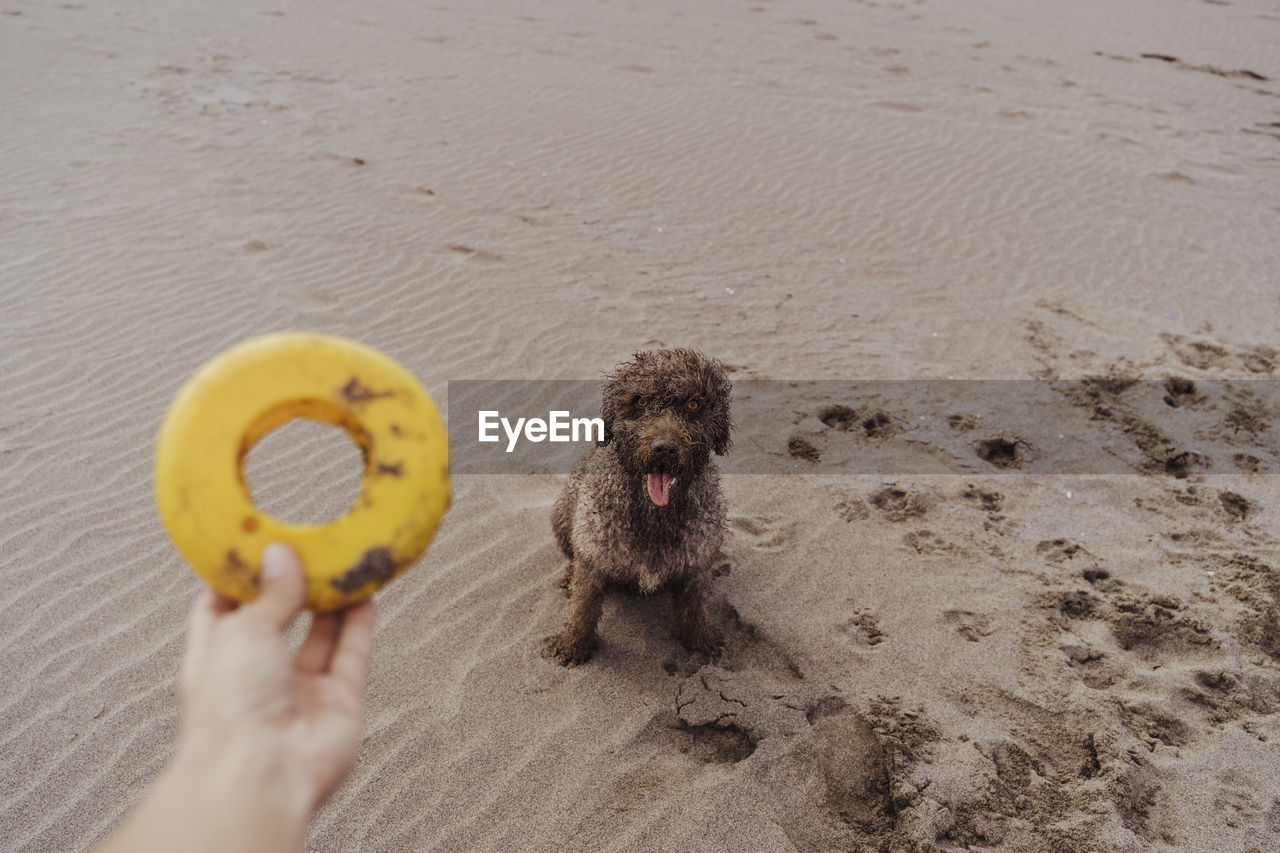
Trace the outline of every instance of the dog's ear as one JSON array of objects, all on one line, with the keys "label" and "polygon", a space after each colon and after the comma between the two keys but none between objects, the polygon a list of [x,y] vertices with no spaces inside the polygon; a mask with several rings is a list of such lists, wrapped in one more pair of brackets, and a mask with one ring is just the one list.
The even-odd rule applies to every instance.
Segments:
[{"label": "dog's ear", "polygon": [[596,443],[601,446],[610,443],[613,438],[613,425],[616,417],[619,404],[619,393],[617,389],[618,384],[616,381],[617,373],[607,375],[602,395],[600,415],[604,423],[604,431],[603,438]]},{"label": "dog's ear", "polygon": [[712,435],[711,440],[712,448],[716,455],[723,456],[733,444],[730,435],[734,425],[731,414],[731,406],[732,386],[723,373],[717,361],[715,376],[715,389],[716,407],[711,422]]},{"label": "dog's ear", "polygon": [[615,413],[615,408],[607,394],[601,405],[601,417],[604,423],[603,438],[597,441],[597,446],[602,446],[611,442],[613,438],[613,420]]},{"label": "dog's ear", "polygon": [[605,383],[603,387],[601,405],[601,418],[604,422],[604,439],[597,442],[598,446],[610,443],[614,436],[614,423],[619,414],[630,402],[631,391],[627,384],[631,371],[639,361],[643,353],[636,352],[632,361],[617,364],[613,372],[604,374]]},{"label": "dog's ear", "polygon": [[729,405],[731,386],[726,382],[716,411],[712,419],[712,448],[716,455],[723,456],[733,444],[730,435],[733,425]]}]

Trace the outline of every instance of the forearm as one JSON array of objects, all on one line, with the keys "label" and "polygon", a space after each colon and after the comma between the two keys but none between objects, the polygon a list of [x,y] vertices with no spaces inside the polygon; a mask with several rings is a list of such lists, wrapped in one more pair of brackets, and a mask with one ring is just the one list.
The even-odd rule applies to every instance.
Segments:
[{"label": "forearm", "polygon": [[180,745],[173,760],[136,809],[94,853],[144,853],[179,850],[195,853],[235,851],[239,853],[303,851],[311,803],[281,768],[264,759],[263,753],[240,747]]}]

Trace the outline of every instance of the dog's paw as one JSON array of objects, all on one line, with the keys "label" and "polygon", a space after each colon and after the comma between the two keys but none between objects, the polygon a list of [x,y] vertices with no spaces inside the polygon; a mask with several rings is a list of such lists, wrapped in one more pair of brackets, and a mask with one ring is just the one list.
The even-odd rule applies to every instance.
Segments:
[{"label": "dog's paw", "polygon": [[545,639],[545,656],[566,667],[572,667],[583,663],[590,659],[595,649],[596,642],[594,637],[584,639],[568,635],[564,630]]},{"label": "dog's paw", "polygon": [[705,654],[713,658],[719,655],[725,644],[725,638],[722,632],[706,621],[695,624],[682,626],[678,633],[678,639],[685,648],[692,652]]}]

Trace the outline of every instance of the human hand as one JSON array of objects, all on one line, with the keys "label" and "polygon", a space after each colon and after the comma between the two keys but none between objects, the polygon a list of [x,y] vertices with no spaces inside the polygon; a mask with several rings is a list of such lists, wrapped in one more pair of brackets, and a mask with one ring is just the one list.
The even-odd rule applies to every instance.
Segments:
[{"label": "human hand", "polygon": [[197,599],[189,620],[187,645],[178,680],[181,719],[176,763],[196,767],[225,766],[228,755],[251,760],[282,788],[276,791],[308,816],[343,780],[357,755],[363,720],[363,692],[371,653],[374,612],[372,600],[343,612],[316,615],[298,656],[292,656],[282,634],[303,608],[305,583],[299,559],[290,548],[273,544],[264,549],[261,595],[245,606],[207,590]]}]

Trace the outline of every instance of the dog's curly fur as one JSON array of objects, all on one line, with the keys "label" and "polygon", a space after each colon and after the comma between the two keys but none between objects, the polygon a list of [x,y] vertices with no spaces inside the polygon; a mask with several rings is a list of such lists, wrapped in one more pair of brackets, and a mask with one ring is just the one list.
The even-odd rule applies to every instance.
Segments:
[{"label": "dog's curly fur", "polygon": [[[730,411],[731,386],[719,362],[688,348],[638,352],[607,377],[601,412],[605,425],[604,439],[577,463],[550,515],[558,545],[570,561],[561,583],[570,588],[569,614],[562,630],[546,639],[549,655],[567,667],[587,661],[595,647],[604,591],[610,584],[624,584],[647,594],[664,587],[672,590],[680,641],[693,650],[713,652],[720,643],[719,633],[710,621],[706,599],[713,563],[723,542],[725,504],[712,454],[722,455],[730,448],[732,423]],[[651,475],[671,477],[665,506],[652,497]]]}]

